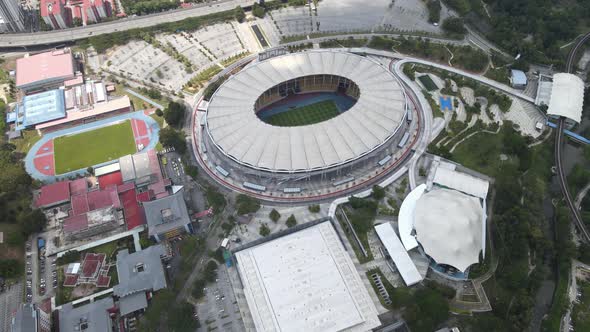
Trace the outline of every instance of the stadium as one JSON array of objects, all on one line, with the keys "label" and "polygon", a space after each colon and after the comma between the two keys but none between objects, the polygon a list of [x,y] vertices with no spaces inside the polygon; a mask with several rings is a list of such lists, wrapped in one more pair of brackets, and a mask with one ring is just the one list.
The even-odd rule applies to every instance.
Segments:
[{"label": "stadium", "polygon": [[226,80],[210,98],[205,116],[200,118],[197,129],[200,135],[198,150],[207,167],[219,179],[245,190],[280,197],[306,197],[350,189],[368,175],[376,177],[399,159],[410,138],[414,136],[410,129],[414,110],[397,78],[381,63],[371,58],[343,51],[327,50],[314,50],[277,56],[263,61],[254,61]]}]

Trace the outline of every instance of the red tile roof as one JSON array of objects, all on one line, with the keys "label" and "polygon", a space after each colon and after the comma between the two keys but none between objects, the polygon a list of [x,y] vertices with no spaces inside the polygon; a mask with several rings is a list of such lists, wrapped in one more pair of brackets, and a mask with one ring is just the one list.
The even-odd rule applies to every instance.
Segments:
[{"label": "red tile roof", "polygon": [[56,205],[62,203],[70,201],[70,189],[68,181],[59,182],[41,187],[40,193],[35,202],[35,206],[40,208],[48,206]]},{"label": "red tile roof", "polygon": [[127,225],[127,229],[130,230],[138,226],[145,224],[146,222],[144,211],[139,205],[138,200],[139,194],[137,197],[135,189],[131,189],[120,194],[121,199],[123,203],[124,212],[125,218]]},{"label": "red tile roof", "polygon": [[88,204],[90,211],[112,206],[116,208],[121,208],[121,203],[118,195],[116,186],[112,186],[103,190],[99,190],[91,191],[87,193]]},{"label": "red tile roof", "polygon": [[87,178],[80,178],[69,183],[71,195],[77,195],[81,194],[86,193],[88,189],[88,185],[86,179]]},{"label": "red tile roof", "polygon": [[85,255],[82,265],[82,272],[81,276],[84,278],[96,277],[105,259],[105,254],[100,253],[100,254],[89,253]]},{"label": "red tile roof", "polygon": [[98,177],[98,181],[100,189],[104,189],[110,186],[111,185],[116,185],[118,186],[123,184],[121,171],[117,171],[112,173],[104,175]]},{"label": "red tile roof", "polygon": [[76,195],[71,197],[72,215],[75,216],[86,213],[90,210],[88,202],[87,196],[84,192],[84,194]]}]

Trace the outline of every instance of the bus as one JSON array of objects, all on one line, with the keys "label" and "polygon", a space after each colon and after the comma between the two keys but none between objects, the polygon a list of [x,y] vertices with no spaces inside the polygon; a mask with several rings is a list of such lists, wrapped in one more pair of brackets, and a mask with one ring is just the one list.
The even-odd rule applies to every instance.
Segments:
[{"label": "bus", "polygon": [[398,144],[398,148],[402,148],[406,145],[409,138],[409,133],[407,132],[405,132],[402,138]]}]

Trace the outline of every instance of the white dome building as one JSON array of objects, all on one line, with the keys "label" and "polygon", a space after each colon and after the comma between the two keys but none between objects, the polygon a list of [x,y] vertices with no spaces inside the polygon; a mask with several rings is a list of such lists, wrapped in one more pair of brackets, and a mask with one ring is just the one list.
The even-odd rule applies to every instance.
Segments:
[{"label": "white dome building", "polygon": [[437,188],[425,194],[417,200],[414,216],[414,228],[416,232],[416,237],[426,253],[439,264],[449,265],[461,271],[465,271],[470,265],[479,262],[479,253],[483,250],[482,236],[483,228],[482,221],[483,211],[479,199],[454,190]]},{"label": "white dome building", "polygon": [[450,266],[463,273],[472,265],[479,262],[480,253],[485,256],[486,222],[486,198],[489,185],[487,181],[455,170],[453,165],[445,165],[434,170],[434,174],[427,183],[418,186],[408,194],[401,205],[398,220],[398,227],[401,241],[407,251],[420,247],[424,253],[439,265]]}]

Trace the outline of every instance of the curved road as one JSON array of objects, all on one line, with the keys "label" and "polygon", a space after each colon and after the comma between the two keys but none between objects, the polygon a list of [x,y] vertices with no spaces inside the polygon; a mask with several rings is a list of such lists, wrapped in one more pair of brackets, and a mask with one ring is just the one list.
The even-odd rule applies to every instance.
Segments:
[{"label": "curved road", "polygon": [[[575,224],[581,232],[583,237],[586,242],[590,242],[590,233],[584,224],[580,212],[576,207],[575,202],[569,191],[566,177],[563,169],[562,158],[562,153],[563,137],[566,118],[560,117],[558,124],[558,129],[555,140],[555,158],[557,173],[559,180],[560,186],[567,204],[574,217]],[[575,45],[570,52],[566,64],[566,71],[570,74],[573,70],[573,64],[577,53],[580,48],[590,37],[590,31],[580,39]]]},{"label": "curved road", "polygon": [[143,28],[153,26],[164,23],[179,21],[187,18],[203,16],[233,9],[238,5],[243,7],[252,6],[253,0],[219,0],[214,2],[200,4],[188,9],[180,9],[147,15],[132,17],[80,27],[44,32],[9,34],[2,34],[0,38],[0,48],[21,48],[26,49],[26,47],[58,44],[82,39],[94,36],[138,28]]}]

